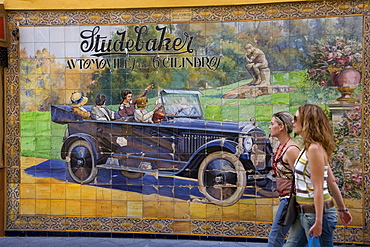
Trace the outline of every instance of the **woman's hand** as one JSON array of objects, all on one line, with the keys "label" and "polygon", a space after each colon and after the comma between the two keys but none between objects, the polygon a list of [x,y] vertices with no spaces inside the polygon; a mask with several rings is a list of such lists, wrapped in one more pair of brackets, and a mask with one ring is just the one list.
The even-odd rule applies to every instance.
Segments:
[{"label": "woman's hand", "polygon": [[352,216],[349,211],[339,211],[338,213],[341,220],[345,226],[349,226],[347,225],[351,224],[352,220]]},{"label": "woman's hand", "polygon": [[313,234],[313,237],[316,238],[320,237],[322,233],[322,222],[319,222],[319,224],[316,220],[315,222],[310,229],[308,233],[308,236],[312,236],[310,235]]},{"label": "woman's hand", "polygon": [[149,90],[153,88],[153,84],[151,84],[148,86],[147,87],[145,90]]}]

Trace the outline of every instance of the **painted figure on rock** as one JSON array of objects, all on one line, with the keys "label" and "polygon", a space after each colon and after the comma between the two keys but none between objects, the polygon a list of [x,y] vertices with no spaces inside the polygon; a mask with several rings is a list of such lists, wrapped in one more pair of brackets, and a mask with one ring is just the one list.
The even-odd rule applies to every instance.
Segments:
[{"label": "painted figure on rock", "polygon": [[250,44],[246,44],[244,47],[246,51],[245,56],[247,64],[246,63],[246,68],[253,78],[253,79],[249,85],[261,85],[265,86],[270,85],[270,70],[268,67],[268,62],[264,53],[261,49],[257,48]]}]

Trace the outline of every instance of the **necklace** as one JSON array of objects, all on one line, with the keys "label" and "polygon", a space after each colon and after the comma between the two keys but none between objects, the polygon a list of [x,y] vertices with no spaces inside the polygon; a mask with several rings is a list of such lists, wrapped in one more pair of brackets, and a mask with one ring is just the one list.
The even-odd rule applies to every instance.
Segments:
[{"label": "necklace", "polygon": [[279,145],[277,149],[276,155],[274,155],[273,162],[272,161],[273,165],[272,166],[275,173],[276,175],[277,162],[280,158],[287,144],[291,138],[289,138],[284,144],[283,146]]}]

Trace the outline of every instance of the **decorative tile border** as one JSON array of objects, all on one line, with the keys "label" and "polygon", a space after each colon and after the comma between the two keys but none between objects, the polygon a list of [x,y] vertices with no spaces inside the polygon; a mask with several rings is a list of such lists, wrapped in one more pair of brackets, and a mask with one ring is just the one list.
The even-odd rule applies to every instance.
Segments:
[{"label": "decorative tile border", "polygon": [[[363,153],[364,189],[364,212],[365,222],[363,228],[338,228],[335,235],[336,241],[342,242],[365,243],[370,243],[370,238],[368,233],[370,229],[370,209],[369,205],[370,189],[369,164],[370,150],[369,146],[370,130],[370,70],[369,66],[370,48],[370,20],[368,15],[370,7],[367,1],[357,0],[353,1],[332,1],[255,5],[173,9],[108,10],[96,11],[43,11],[13,12],[9,13],[8,20],[9,29],[11,34],[17,29],[17,25],[54,25],[131,24],[185,22],[201,22],[246,21],[335,16],[350,15],[364,15],[364,48],[363,95]],[[118,232],[161,233],[177,234],[173,227],[174,220],[133,218],[96,218],[20,216],[18,212],[19,200],[20,164],[20,104],[19,63],[18,59],[19,49],[18,37],[10,34],[9,61],[9,66],[7,70],[6,95],[6,144],[7,188],[7,230],[89,231],[103,232],[108,231]],[[191,221],[191,230],[188,234],[254,237],[267,237],[270,225],[265,223],[247,222]],[[176,14],[183,11],[184,15],[180,20]]]}]

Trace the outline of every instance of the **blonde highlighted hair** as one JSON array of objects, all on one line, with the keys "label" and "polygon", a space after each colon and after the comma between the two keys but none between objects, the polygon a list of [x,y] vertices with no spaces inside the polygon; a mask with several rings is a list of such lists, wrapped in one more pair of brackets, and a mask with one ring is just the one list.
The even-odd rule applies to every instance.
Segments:
[{"label": "blonde highlighted hair", "polygon": [[334,141],[332,129],[329,121],[323,110],[318,106],[310,104],[306,104],[299,107],[298,112],[299,112],[298,123],[302,127],[301,131],[301,135],[303,139],[303,145],[306,150],[313,143],[320,143],[326,151],[329,161],[331,160],[333,151],[337,148]]},{"label": "blonde highlighted hair", "polygon": [[293,125],[292,120],[293,122],[293,117],[291,113],[284,111],[280,111],[282,112],[278,112],[274,114],[273,113],[273,118],[274,116],[276,122],[280,125],[284,125],[285,127],[286,132],[289,136],[292,133],[293,129]]}]

